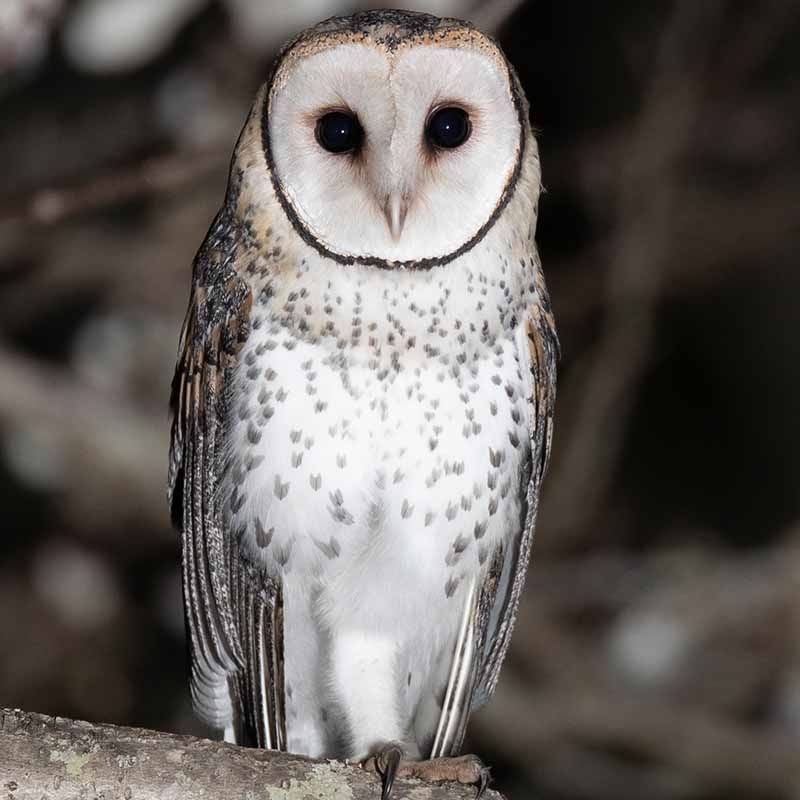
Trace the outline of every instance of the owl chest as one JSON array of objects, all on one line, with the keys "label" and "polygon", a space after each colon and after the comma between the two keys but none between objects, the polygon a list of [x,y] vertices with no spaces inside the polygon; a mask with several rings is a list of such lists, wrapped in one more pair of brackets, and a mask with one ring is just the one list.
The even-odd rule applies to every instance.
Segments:
[{"label": "owl chest", "polygon": [[317,571],[364,554],[379,540],[400,559],[423,559],[445,571],[470,563],[478,569],[498,540],[518,530],[528,451],[528,406],[513,338],[500,340],[485,350],[445,357],[397,351],[378,354],[301,340],[287,330],[277,327],[253,332],[244,351],[237,376],[231,441],[234,448],[230,485],[233,525],[247,536],[255,551],[271,569]]}]

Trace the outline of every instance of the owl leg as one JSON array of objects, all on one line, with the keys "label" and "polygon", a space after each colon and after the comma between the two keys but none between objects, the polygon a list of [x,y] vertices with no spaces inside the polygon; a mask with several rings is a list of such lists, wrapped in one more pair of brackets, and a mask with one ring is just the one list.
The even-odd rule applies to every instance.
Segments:
[{"label": "owl leg", "polygon": [[481,797],[490,783],[490,771],[477,756],[470,754],[458,756],[448,757],[442,757],[421,761],[406,761],[400,764],[396,774],[400,777],[412,777],[431,782],[455,782],[468,785],[474,785],[478,787],[477,798]]},{"label": "owl leg", "polygon": [[348,754],[354,758],[363,758],[387,742],[403,742],[408,724],[401,712],[398,700],[399,693],[395,670],[397,645],[392,636],[367,630],[351,629],[337,632],[332,636],[331,653],[331,687],[349,733]]},{"label": "owl leg", "polygon": [[402,747],[396,743],[390,743],[380,748],[377,753],[364,761],[361,766],[367,769],[374,769],[382,779],[382,791],[381,800],[388,800],[404,755]]},{"label": "owl leg", "polygon": [[382,779],[382,791],[381,800],[389,800],[395,778],[415,778],[428,782],[454,782],[466,785],[478,786],[476,800],[483,795],[490,781],[490,771],[477,756],[469,755],[450,757],[441,757],[422,761],[404,760],[402,747],[396,743],[389,743],[381,748],[377,753],[362,763],[362,767],[375,770]]}]

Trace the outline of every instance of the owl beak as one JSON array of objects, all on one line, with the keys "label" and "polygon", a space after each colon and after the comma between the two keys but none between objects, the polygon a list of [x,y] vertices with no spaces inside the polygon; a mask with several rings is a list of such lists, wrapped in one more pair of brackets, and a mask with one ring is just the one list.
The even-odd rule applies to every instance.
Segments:
[{"label": "owl beak", "polygon": [[384,206],[384,211],[386,218],[393,240],[397,242],[401,236],[407,212],[407,203],[405,197],[399,192],[394,191],[389,195]]}]

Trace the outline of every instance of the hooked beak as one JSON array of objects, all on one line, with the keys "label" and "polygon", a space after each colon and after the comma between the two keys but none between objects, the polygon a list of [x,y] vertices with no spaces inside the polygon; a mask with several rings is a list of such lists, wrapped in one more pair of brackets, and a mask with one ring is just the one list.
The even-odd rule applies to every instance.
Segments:
[{"label": "hooked beak", "polygon": [[397,242],[401,236],[407,212],[407,202],[404,196],[399,192],[395,191],[389,195],[384,206],[384,212],[390,232],[394,241]]}]

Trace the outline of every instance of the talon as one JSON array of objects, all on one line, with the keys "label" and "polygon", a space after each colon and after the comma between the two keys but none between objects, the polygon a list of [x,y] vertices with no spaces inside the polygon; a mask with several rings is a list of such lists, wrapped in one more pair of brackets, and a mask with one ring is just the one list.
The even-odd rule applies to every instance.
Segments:
[{"label": "talon", "polygon": [[476,796],[476,800],[480,800],[488,787],[491,780],[490,768],[483,766],[480,771],[480,781]]},{"label": "talon", "polygon": [[385,749],[376,760],[376,765],[382,780],[382,791],[381,800],[389,800],[391,792],[397,772],[399,766],[402,759],[402,750],[397,747],[393,747]]}]

